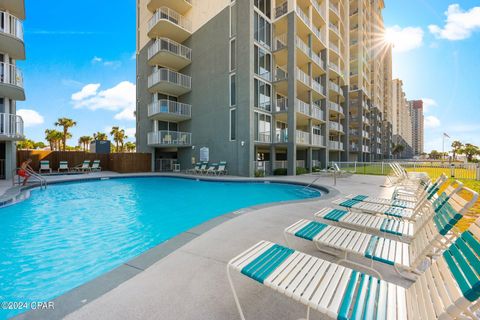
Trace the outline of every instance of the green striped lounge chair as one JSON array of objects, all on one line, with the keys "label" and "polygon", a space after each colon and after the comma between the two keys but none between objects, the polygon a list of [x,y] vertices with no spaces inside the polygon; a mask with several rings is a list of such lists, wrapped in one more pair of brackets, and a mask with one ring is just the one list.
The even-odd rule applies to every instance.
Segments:
[{"label": "green striped lounge chair", "polygon": [[75,169],[77,171],[84,172],[89,171],[91,170],[90,165],[90,160],[84,160],[82,164],[76,166]]},{"label": "green striped lounge chair", "polygon": [[[317,220],[324,223],[345,228],[368,233],[407,243],[411,242],[417,233],[432,217],[437,212],[452,199],[453,206],[460,214],[465,215],[471,207],[475,204],[478,194],[463,186],[462,189],[455,189],[451,191],[449,197],[446,193],[442,193],[433,203],[434,208],[433,213],[421,215],[416,221],[380,215],[373,215],[365,213],[329,208],[325,208],[319,211],[314,215]],[[466,190],[473,195],[471,200],[467,201],[458,195],[459,190]],[[453,187],[449,186],[447,189]]]},{"label": "green striped lounge chair", "polygon": [[432,188],[436,188],[446,176],[447,175],[443,174],[436,180],[435,184],[431,182],[429,178],[424,181],[421,181],[419,185],[414,187],[404,187],[400,186],[395,188],[391,198],[393,200],[399,200],[411,202],[416,202],[421,199],[425,197],[425,196]]},{"label": "green striped lounge chair", "polygon": [[474,227],[461,234],[416,280],[408,289],[373,276],[267,241],[262,241],[242,253],[230,261],[227,266],[227,275],[241,320],[245,318],[231,275],[232,272],[237,272],[249,279],[306,306],[308,320],[312,310],[319,312],[322,319],[391,319],[408,320],[425,319],[429,320],[444,319],[478,319],[480,288],[480,227],[477,222]]},{"label": "green striped lounge chair", "polygon": [[217,170],[215,171],[215,175],[225,175],[227,174],[226,165],[227,167],[227,162],[223,161],[221,161],[218,166]]},{"label": "green striped lounge chair", "polygon": [[59,163],[59,167],[57,171],[60,173],[61,172],[69,172],[70,170],[68,166],[68,161],[60,161]]},{"label": "green striped lounge chair", "polygon": [[100,171],[102,170],[100,166],[100,160],[94,160],[90,168],[90,171]]},{"label": "green striped lounge chair", "polygon": [[213,163],[209,165],[207,170],[204,171],[204,174],[209,175],[214,175],[217,168],[219,164],[217,163]]},{"label": "green striped lounge chair", "polygon": [[[413,280],[421,273],[421,267],[427,258],[440,255],[445,249],[445,244],[458,236],[451,230],[463,216],[463,212],[467,212],[476,201],[464,202],[464,210],[456,211],[460,204],[452,200],[444,206],[417,232],[410,244],[358,231],[343,228],[303,219],[285,229],[284,234],[288,244],[290,239],[300,239],[313,242],[318,250],[331,254],[337,255],[341,260],[351,264],[360,264],[365,269],[369,269],[372,274],[388,273],[394,276],[399,276]],[[474,195],[475,201],[479,196],[473,191],[465,189]]]},{"label": "green striped lounge chair", "polygon": [[447,175],[442,174],[434,183],[426,188],[425,192],[421,193],[416,201],[412,201],[397,199],[382,198],[363,195],[348,195],[343,198],[346,200],[354,200],[368,203],[372,203],[391,206],[397,207],[405,209],[414,209],[418,206],[422,206],[423,202],[434,196],[448,181]]},{"label": "green striped lounge chair", "polygon": [[42,160],[40,161],[40,165],[39,172],[40,174],[46,171],[49,173],[52,173],[52,169],[50,168],[50,164],[49,160]]},{"label": "green striped lounge chair", "polygon": [[195,171],[196,174],[200,174],[204,173],[207,169],[208,165],[208,162],[202,162],[202,163],[199,169]]},{"label": "green striped lounge chair", "polygon": [[[360,212],[370,214],[382,215],[414,221],[421,215],[431,213],[431,207],[436,208],[436,204],[441,203],[437,200],[442,197],[435,198],[436,192],[432,192],[425,202],[423,202],[413,209],[403,208],[394,206],[371,203],[367,203],[362,201],[352,199],[346,200],[342,198],[332,201],[333,204],[346,208],[350,211]],[[447,198],[464,186],[460,181],[456,181],[456,189],[450,186],[445,193]]]},{"label": "green striped lounge chair", "polygon": [[199,170],[200,170],[201,165],[200,161],[199,163],[196,163],[192,169],[189,169],[185,172],[190,173],[194,173]]}]

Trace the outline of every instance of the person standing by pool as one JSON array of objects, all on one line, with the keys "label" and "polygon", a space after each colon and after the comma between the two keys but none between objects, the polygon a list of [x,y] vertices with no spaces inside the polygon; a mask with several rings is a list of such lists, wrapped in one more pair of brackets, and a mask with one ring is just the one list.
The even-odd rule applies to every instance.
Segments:
[{"label": "person standing by pool", "polygon": [[33,170],[30,165],[30,163],[33,161],[30,159],[25,160],[27,161],[22,162],[22,163],[18,171],[18,174],[19,176],[24,178],[23,184],[21,185],[25,186],[27,182],[31,175],[27,172],[30,170],[30,171],[34,171]]}]

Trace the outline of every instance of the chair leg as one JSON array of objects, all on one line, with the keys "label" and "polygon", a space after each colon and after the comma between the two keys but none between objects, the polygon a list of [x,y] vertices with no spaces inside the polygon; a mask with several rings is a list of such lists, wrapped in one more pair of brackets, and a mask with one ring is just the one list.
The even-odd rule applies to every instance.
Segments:
[{"label": "chair leg", "polygon": [[233,294],[238,311],[240,315],[241,320],[245,320],[245,315],[244,317],[243,311],[240,304],[236,291],[231,277],[229,264],[227,264],[227,275],[230,286]]}]

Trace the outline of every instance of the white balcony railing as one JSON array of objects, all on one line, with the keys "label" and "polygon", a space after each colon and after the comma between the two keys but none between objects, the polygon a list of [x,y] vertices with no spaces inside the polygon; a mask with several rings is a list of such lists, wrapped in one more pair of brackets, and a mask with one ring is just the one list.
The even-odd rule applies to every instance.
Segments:
[{"label": "white balcony railing", "polygon": [[362,130],[362,137],[368,139],[370,138],[370,136],[368,132],[364,130]]},{"label": "white balcony railing", "polygon": [[330,45],[330,49],[331,49],[339,55],[340,55],[339,47],[335,44],[331,42],[330,41],[329,47]]},{"label": "white balcony railing", "polygon": [[335,150],[343,150],[343,143],[338,141],[329,141],[329,148]]},{"label": "white balcony railing", "polygon": [[0,83],[8,84],[16,86],[23,88],[23,77],[21,72],[15,65],[6,63],[0,62]]},{"label": "white balcony railing", "polygon": [[365,152],[370,152],[370,150],[369,146],[365,146],[365,144],[362,149],[364,153]]},{"label": "white balcony railing", "polygon": [[310,144],[310,133],[298,130],[296,130],[296,142],[300,144]]},{"label": "white balcony railing", "polygon": [[276,111],[279,112],[284,112],[288,110],[288,99],[286,98],[278,98],[280,99],[276,99]]},{"label": "white balcony railing", "polygon": [[280,35],[279,35],[274,38],[274,42],[273,49],[274,51],[279,50],[280,50],[287,47],[287,34],[285,33]]},{"label": "white balcony railing", "polygon": [[319,146],[324,146],[324,137],[320,135],[314,134],[312,134],[312,145]]},{"label": "white balcony railing", "polygon": [[296,7],[296,11],[298,15],[305,24],[310,27],[311,25],[311,23],[309,19],[307,14],[297,5]]},{"label": "white balcony railing", "polygon": [[329,122],[329,128],[332,130],[343,132],[343,125],[336,122]]},{"label": "white balcony railing", "polygon": [[312,79],[312,88],[316,91],[321,94],[325,94],[324,90],[322,85],[315,80]]},{"label": "white balcony railing", "polygon": [[9,13],[1,11],[0,12],[0,32],[4,33],[19,39],[23,41],[24,37],[23,30],[23,26],[22,21],[17,18]]},{"label": "white balcony railing", "polygon": [[310,56],[310,49],[308,45],[298,36],[295,39],[296,46],[308,56]]},{"label": "white balcony railing", "polygon": [[329,63],[329,68],[334,71],[338,74],[341,74],[340,67],[336,64],[332,62]]},{"label": "white balcony railing", "polygon": [[161,52],[168,52],[191,61],[191,49],[172,40],[167,38],[159,38],[148,48],[148,59],[150,59],[158,53]]},{"label": "white balcony railing", "polygon": [[12,114],[4,113],[0,113],[0,136],[6,136],[13,139],[20,139],[24,137],[24,124],[23,119],[19,116]]},{"label": "white balcony railing", "polygon": [[316,106],[312,106],[311,111],[311,116],[316,119],[323,120],[325,119],[323,110],[320,108]]},{"label": "white balcony railing", "polygon": [[191,77],[171,70],[164,68],[160,68],[148,77],[148,86],[149,88],[161,82],[166,82],[180,86],[186,88],[191,89]]},{"label": "white balcony railing", "polygon": [[310,76],[304,72],[304,71],[297,67],[296,69],[297,75],[297,79],[303,83],[309,86],[310,86]]},{"label": "white balcony railing", "polygon": [[186,146],[191,145],[191,140],[192,134],[187,132],[169,131],[164,130],[162,131],[150,132],[147,136],[147,143],[150,145],[180,145],[180,146],[184,145]]},{"label": "white balcony railing", "polygon": [[310,115],[310,105],[302,100],[296,99],[295,104],[295,108],[297,112],[307,115]]},{"label": "white balcony railing", "polygon": [[278,143],[287,143],[288,141],[288,130],[286,129],[277,129],[275,133],[275,142]]},{"label": "white balcony railing", "polygon": [[278,66],[275,70],[275,81],[280,81],[287,80],[288,76],[288,72],[279,67]]},{"label": "white balcony railing", "polygon": [[367,118],[369,117],[363,116],[362,115],[362,119],[364,123],[369,125],[370,123],[369,119]]},{"label": "white balcony railing", "polygon": [[329,109],[335,111],[339,113],[344,114],[343,107],[342,107],[338,104],[334,102],[329,101],[328,104]]},{"label": "white balcony railing", "polygon": [[334,31],[335,33],[340,34],[338,26],[337,26],[334,24],[330,22],[329,25],[330,29]]},{"label": "white balcony railing", "polygon": [[329,83],[330,89],[331,89],[336,92],[340,95],[344,94],[343,93],[340,87],[340,86],[335,83],[331,81]]},{"label": "white balcony railing", "polygon": [[340,14],[338,6],[333,3],[330,2],[329,4],[329,8],[338,15],[340,15]]},{"label": "white balcony railing", "polygon": [[265,143],[270,143],[272,142],[271,137],[271,133],[269,132],[259,132],[257,137],[256,142]]},{"label": "white balcony railing", "polygon": [[175,101],[163,99],[149,104],[148,109],[148,116],[150,117],[159,114],[168,114],[182,116],[187,117],[191,117],[191,104],[180,103]]},{"label": "white balcony railing", "polygon": [[284,15],[288,12],[288,3],[286,0],[283,4],[275,8],[275,18],[278,18]]},{"label": "white balcony railing", "polygon": [[162,20],[166,20],[171,22],[191,33],[192,31],[192,25],[190,20],[181,15],[175,11],[167,7],[160,7],[154,14],[148,23],[148,31],[150,31],[156,26],[158,22]]}]

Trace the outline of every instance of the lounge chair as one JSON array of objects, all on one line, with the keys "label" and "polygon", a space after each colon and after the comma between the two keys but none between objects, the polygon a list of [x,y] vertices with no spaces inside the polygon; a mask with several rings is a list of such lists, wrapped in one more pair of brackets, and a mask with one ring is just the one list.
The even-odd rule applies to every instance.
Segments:
[{"label": "lounge chair", "polygon": [[209,165],[208,169],[203,172],[203,174],[208,175],[214,175],[218,166],[218,163],[213,163]]},{"label": "lounge chair", "polygon": [[214,173],[216,175],[227,175],[227,169],[226,171],[227,162],[223,161],[221,162],[220,162],[217,169]]},{"label": "lounge chair", "polygon": [[49,160],[42,160],[40,161],[40,165],[39,172],[40,174],[45,171],[48,171],[48,173],[52,173],[52,168],[51,170]]},{"label": "lounge chair", "polygon": [[[318,250],[339,256],[345,263],[360,264],[363,268],[371,270],[374,275],[389,271],[409,279],[414,279],[422,272],[421,267],[428,257],[438,256],[444,251],[447,244],[458,236],[451,230],[463,216],[475,203],[478,196],[474,191],[465,188],[466,191],[472,194],[475,201],[467,202],[457,196],[457,201],[450,200],[452,204],[443,206],[415,235],[409,244],[403,242],[361,232],[328,225],[303,219],[284,230],[286,240],[290,237],[299,238],[313,242]],[[462,208],[458,212],[455,207]]]},{"label": "lounge chair", "polygon": [[208,162],[203,162],[198,170],[195,170],[194,174],[200,174],[204,173],[207,169],[208,165]]},{"label": "lounge chair", "polygon": [[94,160],[90,168],[90,171],[100,171],[102,170],[100,166],[100,160]]},{"label": "lounge chair", "polygon": [[193,168],[186,170],[186,173],[194,173],[200,170],[201,164],[202,163],[196,163]]},{"label": "lounge chair", "polygon": [[426,187],[419,191],[418,199],[415,201],[402,200],[398,199],[381,198],[369,196],[361,195],[348,195],[344,197],[347,200],[354,200],[363,202],[380,204],[403,208],[414,209],[425,201],[430,197],[430,198],[448,182],[448,179],[446,175],[442,174],[434,183],[430,185],[426,185]]},{"label": "lounge chair", "polygon": [[[315,214],[315,218],[322,222],[332,225],[338,226],[350,229],[369,233],[408,243],[412,240],[415,235],[432,216],[435,212],[439,211],[448,202],[451,197],[455,197],[454,201],[460,204],[461,207],[456,207],[457,212],[461,210],[462,215],[466,213],[466,207],[470,207],[470,203],[465,203],[461,198],[455,195],[460,191],[464,189],[462,184],[459,188],[451,184],[445,191],[432,202],[432,207],[431,212],[420,216],[416,221],[380,215],[374,215],[366,213],[327,208],[321,210]],[[474,193],[471,201],[479,196]]]},{"label": "lounge chair", "polygon": [[[432,212],[431,207],[434,204],[436,209],[443,204],[436,199],[432,199],[435,193],[431,193],[425,201],[421,201],[414,209],[406,208],[402,208],[395,206],[372,203],[368,203],[353,199],[345,200],[342,198],[335,200],[331,202],[340,206],[347,208],[352,211],[370,214],[382,215],[414,221],[423,214],[427,214]],[[456,181],[457,188],[450,187],[446,189],[448,193],[444,193],[446,199],[463,187],[463,183]]]},{"label": "lounge chair", "polygon": [[82,164],[75,166],[74,169],[76,171],[82,172],[86,172],[91,171],[90,162],[90,160],[84,160]]},{"label": "lounge chair", "polygon": [[453,244],[418,277],[412,286],[407,289],[372,276],[332,263],[268,241],[261,241],[233,259],[227,265],[227,275],[241,320],[245,318],[230,272],[235,271],[257,282],[306,306],[308,320],[310,315],[310,309],[320,312],[324,318],[347,319],[451,319],[464,315],[475,320],[480,294],[480,260],[478,256],[480,249],[480,225],[476,225],[460,235]]},{"label": "lounge chair", "polygon": [[69,172],[70,170],[70,168],[68,166],[68,161],[60,161],[59,163],[59,167],[57,171],[60,173],[60,172],[64,171]]}]

